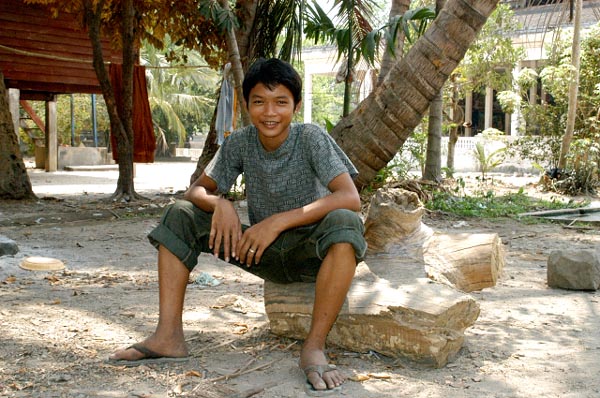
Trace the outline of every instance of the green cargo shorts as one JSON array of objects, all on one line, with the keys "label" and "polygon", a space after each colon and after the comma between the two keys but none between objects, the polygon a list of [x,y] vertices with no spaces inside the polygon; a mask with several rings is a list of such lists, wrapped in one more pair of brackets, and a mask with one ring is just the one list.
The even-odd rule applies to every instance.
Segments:
[{"label": "green cargo shorts", "polygon": [[[354,247],[357,263],[363,259],[367,248],[364,236],[364,226],[358,214],[349,210],[340,209],[331,212],[318,223],[291,229],[284,232],[265,250],[259,264],[248,267],[231,258],[231,263],[261,278],[278,283],[305,282],[314,282],[322,261],[331,245],[338,243],[350,243]],[[159,224],[147,237],[155,247],[162,245],[180,259],[191,272],[198,263],[198,258],[201,253],[212,253],[208,244],[211,225],[212,213],[205,212],[188,201],[180,200],[169,206],[166,210]],[[224,255],[221,247],[220,259]],[[243,225],[244,230],[249,226]]]}]

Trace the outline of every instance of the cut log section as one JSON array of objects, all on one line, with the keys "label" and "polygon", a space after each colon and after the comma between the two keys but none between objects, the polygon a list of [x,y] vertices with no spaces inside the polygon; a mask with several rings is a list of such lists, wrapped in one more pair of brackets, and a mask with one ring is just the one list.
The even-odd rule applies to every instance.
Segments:
[{"label": "cut log section", "polygon": [[451,285],[464,292],[478,291],[484,288],[495,286],[498,277],[504,265],[504,255],[501,240],[497,234],[465,234],[436,234],[428,240],[423,256],[427,275],[434,280]]},{"label": "cut log section", "polygon": [[[495,234],[460,234],[454,235],[436,234],[422,222],[423,206],[415,193],[395,188],[379,191],[373,196],[365,223],[365,234],[369,247],[365,261],[359,264],[355,278],[336,322],[328,336],[328,343],[359,352],[372,350],[395,357],[403,357],[436,367],[442,367],[457,354],[463,343],[465,329],[473,325],[479,314],[479,305],[472,297],[458,290],[471,291],[494,285],[503,267],[504,257],[499,237]],[[291,338],[304,339],[309,331],[314,295],[314,284],[298,283],[283,285],[265,282],[265,307],[273,333]]]},{"label": "cut log section", "polygon": [[[409,284],[394,284],[386,280],[368,281],[355,279],[342,310],[328,337],[328,343],[350,350],[360,352],[367,352],[371,350],[393,357],[402,357],[434,367],[442,367],[453,358],[463,345],[464,330],[475,322],[479,314],[479,306],[472,298],[444,285],[431,283],[424,278]],[[271,330],[274,334],[297,339],[304,339],[309,332],[314,294],[314,283],[296,283],[288,285],[281,285],[266,281],[264,286],[265,294],[265,308],[269,318]]]}]

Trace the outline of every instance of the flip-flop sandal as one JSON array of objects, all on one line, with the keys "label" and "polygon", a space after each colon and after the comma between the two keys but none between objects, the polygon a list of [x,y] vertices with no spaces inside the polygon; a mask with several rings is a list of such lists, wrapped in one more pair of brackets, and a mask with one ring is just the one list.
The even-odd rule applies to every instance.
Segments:
[{"label": "flip-flop sandal", "polygon": [[308,378],[308,375],[313,372],[317,373],[322,380],[323,374],[332,371],[337,370],[336,366],[332,364],[328,364],[326,365],[310,365],[303,368],[302,369],[306,377],[305,391],[309,396],[313,396],[318,397],[327,396],[340,393],[342,389],[340,385],[331,389],[316,390]]},{"label": "flip-flop sandal", "polygon": [[116,359],[108,358],[107,363],[111,365],[133,367],[143,365],[151,364],[174,363],[179,363],[191,360],[189,356],[183,357],[174,357],[161,355],[139,344],[134,344],[126,349],[133,349],[143,354],[144,357],[136,360]]}]

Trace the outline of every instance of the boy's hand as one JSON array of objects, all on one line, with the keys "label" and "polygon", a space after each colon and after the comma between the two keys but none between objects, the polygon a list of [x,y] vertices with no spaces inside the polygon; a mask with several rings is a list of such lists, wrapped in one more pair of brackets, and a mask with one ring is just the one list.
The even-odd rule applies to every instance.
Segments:
[{"label": "boy's hand", "polygon": [[230,256],[237,258],[235,250],[242,235],[242,231],[240,219],[231,202],[226,199],[219,199],[215,208],[213,214],[209,240],[209,248],[213,250],[213,253],[217,258],[222,244],[224,251],[224,260],[229,262]]},{"label": "boy's hand", "polygon": [[253,263],[258,265],[264,252],[277,238],[281,232],[275,217],[270,217],[245,230],[240,241],[239,239],[236,252],[239,255],[235,258],[241,262],[239,263],[246,264],[249,268]]}]

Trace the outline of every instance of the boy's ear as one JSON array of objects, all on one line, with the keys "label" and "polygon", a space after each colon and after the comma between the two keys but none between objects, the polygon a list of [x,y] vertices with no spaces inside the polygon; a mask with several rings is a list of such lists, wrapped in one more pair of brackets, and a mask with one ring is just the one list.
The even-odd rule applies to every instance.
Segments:
[{"label": "boy's ear", "polygon": [[300,110],[302,103],[302,101],[299,101],[296,105],[294,111],[294,112],[298,112]]}]

